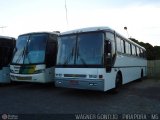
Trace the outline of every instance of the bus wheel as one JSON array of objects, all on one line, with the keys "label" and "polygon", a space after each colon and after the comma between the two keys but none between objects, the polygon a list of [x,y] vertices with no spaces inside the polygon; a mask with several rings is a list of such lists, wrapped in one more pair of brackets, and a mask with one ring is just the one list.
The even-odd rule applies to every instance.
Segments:
[{"label": "bus wheel", "polygon": [[116,76],[115,84],[114,93],[118,93],[119,92],[122,85],[122,77],[120,73],[119,72]]}]

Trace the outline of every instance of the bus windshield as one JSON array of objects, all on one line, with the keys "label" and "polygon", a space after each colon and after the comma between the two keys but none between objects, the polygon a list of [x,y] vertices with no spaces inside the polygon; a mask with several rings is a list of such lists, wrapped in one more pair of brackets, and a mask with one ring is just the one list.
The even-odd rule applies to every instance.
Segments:
[{"label": "bus windshield", "polygon": [[72,65],[86,66],[97,65],[102,65],[103,59],[103,33],[99,32],[93,32],[91,33],[82,33],[74,35],[73,34],[71,35],[60,36],[59,39],[59,47],[57,59],[57,65],[65,65],[63,66]]},{"label": "bus windshield", "polygon": [[17,41],[15,54],[13,58],[12,63],[17,64],[33,64],[44,63],[45,59],[46,39],[47,41],[48,35],[46,34],[32,34],[30,35],[23,35],[19,37]]}]

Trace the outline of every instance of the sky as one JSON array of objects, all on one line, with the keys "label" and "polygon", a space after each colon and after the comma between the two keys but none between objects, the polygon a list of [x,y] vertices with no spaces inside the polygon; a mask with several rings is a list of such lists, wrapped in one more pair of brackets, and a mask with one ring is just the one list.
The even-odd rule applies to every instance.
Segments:
[{"label": "sky", "polygon": [[[0,35],[9,36],[17,38],[18,35],[30,32],[45,31],[58,31],[62,32],[74,29],[82,28],[86,27],[105,26],[109,27],[126,37],[131,37],[136,39],[140,41],[140,42],[149,43],[154,46],[160,46],[160,0],[6,0],[0,0]],[[66,1],[67,11],[66,12],[65,5],[65,1]],[[127,31],[123,29],[127,26]],[[68,14],[66,19],[66,13]]]}]

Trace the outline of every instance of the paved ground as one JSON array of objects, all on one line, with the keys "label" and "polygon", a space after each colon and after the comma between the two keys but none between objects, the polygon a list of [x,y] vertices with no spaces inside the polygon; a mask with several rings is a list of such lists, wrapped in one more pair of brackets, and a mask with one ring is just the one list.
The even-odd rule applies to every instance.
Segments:
[{"label": "paved ground", "polygon": [[47,114],[59,114],[82,113],[119,113],[117,114],[126,113],[160,113],[160,80],[145,79],[141,82],[133,82],[126,85],[122,87],[122,88],[118,94],[113,94],[110,92],[103,93],[105,92],[88,91],[84,90],[77,90],[62,88],[57,88],[53,86],[55,85],[49,84],[44,85],[40,84],[26,84],[0,85],[0,114],[8,113],[13,114],[42,114],[40,113]]}]

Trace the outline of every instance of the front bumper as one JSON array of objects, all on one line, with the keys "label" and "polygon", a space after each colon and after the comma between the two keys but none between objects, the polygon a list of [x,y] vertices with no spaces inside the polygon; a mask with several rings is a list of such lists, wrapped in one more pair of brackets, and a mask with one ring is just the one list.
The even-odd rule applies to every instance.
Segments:
[{"label": "front bumper", "polygon": [[36,74],[30,74],[26,75],[20,74],[16,74],[10,73],[10,77],[12,81],[16,81],[21,82],[19,81],[28,82],[33,82],[44,83],[45,81],[45,77],[44,73]]},{"label": "front bumper", "polygon": [[82,89],[91,90],[104,91],[104,80],[102,79],[82,79],[84,80],[80,79],[71,79],[65,78],[67,79],[63,78],[65,79],[59,78],[55,78],[55,83],[56,87],[62,87],[69,88]]}]

